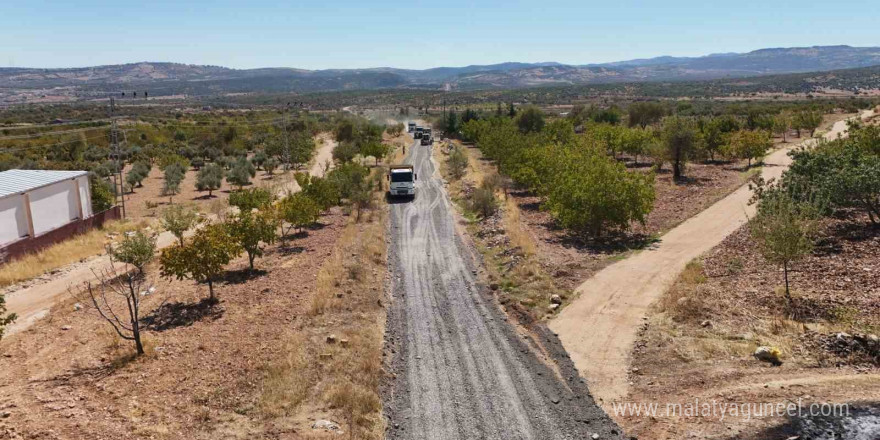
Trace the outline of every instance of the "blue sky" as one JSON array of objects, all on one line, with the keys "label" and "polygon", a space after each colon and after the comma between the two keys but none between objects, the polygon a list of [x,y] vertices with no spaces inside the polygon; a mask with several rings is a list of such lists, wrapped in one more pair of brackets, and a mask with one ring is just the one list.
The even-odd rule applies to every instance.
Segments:
[{"label": "blue sky", "polygon": [[857,46],[880,46],[880,1],[801,1],[779,0],[749,1],[675,0],[652,2],[621,0],[602,1],[458,1],[264,1],[177,1],[157,0],[146,2],[75,0],[0,0],[0,67],[71,67],[144,61],[164,61],[246,68],[262,67],[343,68],[387,66],[407,68],[422,68],[517,61],[529,62],[548,61],[581,64],[665,55],[696,56],[716,52],[742,52],[760,48],[841,44]]}]

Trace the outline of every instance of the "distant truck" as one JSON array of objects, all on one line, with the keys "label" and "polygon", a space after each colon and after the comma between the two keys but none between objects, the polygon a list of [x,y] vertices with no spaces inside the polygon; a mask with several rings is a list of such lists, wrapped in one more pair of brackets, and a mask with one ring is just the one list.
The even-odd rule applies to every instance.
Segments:
[{"label": "distant truck", "polygon": [[389,169],[388,180],[390,181],[389,192],[389,196],[401,196],[415,198],[415,183],[417,176],[412,165],[392,165]]},{"label": "distant truck", "polygon": [[430,128],[424,128],[422,133],[421,140],[421,145],[432,145],[433,141],[432,134],[432,132]]},{"label": "distant truck", "polygon": [[417,139],[421,139],[423,132],[423,128],[417,126],[414,131],[414,138]]},{"label": "distant truck", "polygon": [[408,132],[412,133],[413,132],[415,131],[416,127],[416,123],[412,122],[409,122],[408,125]]}]

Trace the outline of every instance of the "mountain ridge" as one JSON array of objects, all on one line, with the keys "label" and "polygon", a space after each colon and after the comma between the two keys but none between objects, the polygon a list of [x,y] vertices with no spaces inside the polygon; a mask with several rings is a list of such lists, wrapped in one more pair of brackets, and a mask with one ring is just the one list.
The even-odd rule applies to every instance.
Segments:
[{"label": "mountain ridge", "polygon": [[134,87],[155,89],[153,96],[165,94],[210,94],[283,91],[304,92],[408,87],[453,89],[514,88],[550,84],[556,85],[718,79],[792,73],[817,72],[880,65],[880,47],[857,47],[838,45],[782,48],[767,48],[741,53],[716,53],[695,57],[660,56],[594,64],[573,65],[550,61],[534,63],[517,62],[422,69],[406,69],[390,67],[309,70],[292,67],[268,67],[249,69],[237,69],[213,65],[201,65],[165,62],[146,62],[74,68],[0,68],[0,89],[34,89],[69,88],[83,95]]}]

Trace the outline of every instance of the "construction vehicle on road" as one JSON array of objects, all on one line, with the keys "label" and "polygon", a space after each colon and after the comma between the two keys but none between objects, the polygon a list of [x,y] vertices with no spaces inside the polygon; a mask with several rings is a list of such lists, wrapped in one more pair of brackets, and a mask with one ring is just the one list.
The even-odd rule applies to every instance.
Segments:
[{"label": "construction vehicle on road", "polygon": [[414,131],[414,138],[417,139],[421,139],[423,132],[423,128],[418,126],[417,126]]},{"label": "construction vehicle on road", "polygon": [[433,141],[432,134],[432,132],[430,128],[424,128],[422,132],[421,141],[421,145],[432,145]]},{"label": "construction vehicle on road", "polygon": [[396,196],[403,196],[413,198],[415,197],[415,182],[417,179],[417,175],[414,171],[413,165],[393,165],[389,167],[388,180],[390,181],[389,188],[389,195],[393,197]]},{"label": "construction vehicle on road", "polygon": [[412,122],[409,122],[408,125],[408,130],[406,130],[410,133],[414,132],[416,128],[416,123]]}]

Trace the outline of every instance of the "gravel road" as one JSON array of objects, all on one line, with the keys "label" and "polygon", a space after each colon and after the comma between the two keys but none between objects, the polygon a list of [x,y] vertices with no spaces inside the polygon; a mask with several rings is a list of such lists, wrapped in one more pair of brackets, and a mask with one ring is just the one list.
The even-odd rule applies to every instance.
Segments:
[{"label": "gravel road", "polygon": [[599,439],[622,438],[620,430],[595,403],[555,336],[539,323],[527,332],[510,325],[487,288],[478,280],[479,266],[471,249],[457,232],[452,207],[431,159],[431,147],[412,145],[406,162],[414,165],[418,177],[416,198],[412,201],[392,201],[389,237],[392,304],[390,309],[386,342],[393,377],[383,390],[388,428],[387,439],[585,439],[597,434]]}]

